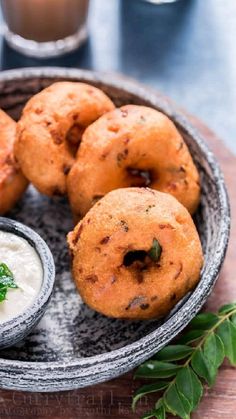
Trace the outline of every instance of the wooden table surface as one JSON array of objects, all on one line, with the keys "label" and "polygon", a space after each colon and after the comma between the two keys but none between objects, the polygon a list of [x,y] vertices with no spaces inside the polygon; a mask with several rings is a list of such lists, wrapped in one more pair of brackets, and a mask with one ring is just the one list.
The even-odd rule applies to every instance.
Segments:
[{"label": "wooden table surface", "polygon": [[[133,391],[142,383],[138,381],[133,381],[132,372],[121,377],[99,385],[79,390],[57,393],[26,393],[14,391],[0,391],[0,418],[37,418],[44,419],[49,418],[56,419],[60,418],[69,419],[79,418],[100,419],[110,418],[121,419],[135,419],[140,418],[142,412],[149,410],[152,406],[152,402],[155,398],[145,398],[138,407],[137,414],[133,414],[130,408]],[[236,157],[226,149],[222,142],[201,122],[191,117],[194,123],[202,133],[219,160],[225,176],[231,203],[232,219],[231,238],[225,262],[218,282],[204,309],[214,310],[224,303],[236,301],[236,188],[235,184],[236,170]],[[206,389],[204,397],[196,413],[192,415],[192,419],[236,419],[236,371],[225,362],[221,369],[214,388],[210,390]]]}]

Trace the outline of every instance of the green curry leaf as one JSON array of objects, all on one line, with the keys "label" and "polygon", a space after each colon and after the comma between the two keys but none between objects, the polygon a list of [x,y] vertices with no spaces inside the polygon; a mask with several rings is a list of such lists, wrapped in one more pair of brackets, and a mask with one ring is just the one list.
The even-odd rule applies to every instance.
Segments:
[{"label": "green curry leaf", "polygon": [[162,247],[161,246],[156,238],[154,238],[153,241],[151,249],[148,252],[149,257],[155,262],[158,262],[161,256],[162,251]]},{"label": "green curry leaf", "polygon": [[1,302],[5,300],[7,295],[8,289],[14,289],[18,288],[17,284],[15,283],[13,273],[5,263],[0,263],[0,302]]},{"label": "green curry leaf", "polygon": [[[190,324],[187,331],[173,344],[168,345],[158,353],[151,360],[147,361],[138,368],[136,373],[136,377],[150,380],[150,384],[147,383],[135,392],[133,399],[133,411],[138,401],[145,395],[158,393],[158,395],[153,410],[143,415],[143,419],[155,418],[162,419],[166,418],[166,414],[171,413],[183,419],[189,419],[191,414],[197,407],[203,395],[203,386],[204,380],[210,387],[214,384],[218,369],[226,356],[229,360],[232,366],[236,366],[236,303],[232,303],[222,307],[217,314],[208,313],[198,314]],[[155,238],[153,248],[158,247],[156,239]],[[153,250],[154,255],[158,256],[158,250]]]}]

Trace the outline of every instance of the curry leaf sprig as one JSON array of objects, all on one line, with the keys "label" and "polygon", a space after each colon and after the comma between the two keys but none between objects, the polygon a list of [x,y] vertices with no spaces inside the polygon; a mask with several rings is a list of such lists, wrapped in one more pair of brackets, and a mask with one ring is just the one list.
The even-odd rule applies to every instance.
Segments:
[{"label": "curry leaf sprig", "polygon": [[226,356],[233,366],[236,366],[236,302],[222,306],[217,314],[209,313],[202,313],[197,315],[191,322],[186,332],[179,338],[177,343],[168,345],[157,353],[154,358],[146,362],[139,367],[135,374],[135,378],[143,378],[152,381],[137,390],[133,397],[132,407],[135,412],[137,401],[144,396],[151,393],[161,393],[152,411],[143,415],[142,419],[156,418],[159,419],[165,419],[168,413],[175,415],[183,419],[189,419],[191,414],[197,407],[203,395],[203,384],[206,383],[210,388],[214,385],[218,370]]},{"label": "curry leaf sprig", "polygon": [[6,298],[7,293],[9,288],[18,288],[17,284],[15,283],[13,274],[6,264],[4,263],[0,263],[0,302],[4,301]]}]

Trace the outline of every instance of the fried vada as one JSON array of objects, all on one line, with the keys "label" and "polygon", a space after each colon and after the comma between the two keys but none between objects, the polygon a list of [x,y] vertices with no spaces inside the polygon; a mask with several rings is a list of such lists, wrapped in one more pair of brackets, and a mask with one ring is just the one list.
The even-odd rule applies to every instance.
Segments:
[{"label": "fried vada", "polygon": [[16,131],[16,122],[11,118],[2,110],[0,108],[0,216],[11,210],[20,198],[24,192],[28,184],[28,182],[22,173],[20,169],[19,165],[16,161],[13,151],[15,139]]},{"label": "fried vada", "polygon": [[190,215],[186,208],[171,195],[146,188],[134,188],[116,189],[109,193],[94,205],[68,236],[68,241],[72,256],[72,273],[79,292],[83,300],[93,309],[107,316],[124,319],[146,319],[159,318],[166,315],[181,298],[196,286],[200,278],[200,273],[203,262],[203,255],[201,245],[197,231]]},{"label": "fried vada", "polygon": [[199,204],[200,190],[199,175],[188,149],[182,137],[171,120],[162,113],[148,107],[133,105],[126,105],[104,115],[86,129],[83,135],[81,145],[77,154],[75,163],[67,178],[69,200],[76,219],[85,214],[97,200],[110,191],[119,188],[135,186],[147,187],[171,194],[175,197],[193,214]]},{"label": "fried vada", "polygon": [[112,101],[100,90],[90,85],[77,82],[69,82],[65,81],[55,83],[38,93],[29,100],[24,108],[22,116],[17,125],[17,137],[15,147],[15,153],[24,174],[40,192],[49,196],[60,195],[66,195],[66,178],[73,164],[76,152],[79,146],[82,134],[86,127],[102,115],[114,108]]}]

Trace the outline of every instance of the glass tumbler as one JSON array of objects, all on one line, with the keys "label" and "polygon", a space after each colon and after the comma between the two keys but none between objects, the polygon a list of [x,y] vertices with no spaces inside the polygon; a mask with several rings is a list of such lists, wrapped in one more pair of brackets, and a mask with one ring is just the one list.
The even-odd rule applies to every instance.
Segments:
[{"label": "glass tumbler", "polygon": [[26,55],[41,58],[46,58],[60,55],[73,50],[86,40],[87,36],[87,20],[89,0],[1,0],[1,6],[6,25],[5,36],[6,40],[12,48]]},{"label": "glass tumbler", "polygon": [[157,4],[162,4],[173,3],[179,0],[144,0],[150,3]]}]

